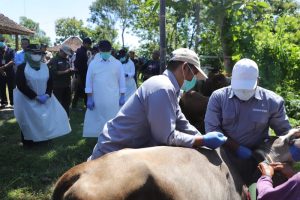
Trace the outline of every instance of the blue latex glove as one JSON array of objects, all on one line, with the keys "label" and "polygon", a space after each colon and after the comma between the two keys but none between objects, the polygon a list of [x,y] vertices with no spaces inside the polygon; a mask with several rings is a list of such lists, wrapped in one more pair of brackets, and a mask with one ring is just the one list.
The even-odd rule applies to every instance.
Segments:
[{"label": "blue latex glove", "polygon": [[125,95],[121,95],[119,101],[119,106],[123,106],[125,103]]},{"label": "blue latex glove", "polygon": [[241,159],[249,159],[252,155],[252,151],[248,148],[244,146],[240,145],[237,150],[236,152],[237,156]]},{"label": "blue latex glove", "polygon": [[88,95],[87,98],[87,107],[89,110],[93,110],[94,106],[94,101],[92,96],[90,95]]},{"label": "blue latex glove", "polygon": [[223,133],[219,132],[210,132],[204,135],[203,136],[203,145],[212,149],[218,148],[219,147],[226,142],[227,138]]},{"label": "blue latex glove", "polygon": [[38,95],[36,98],[36,99],[39,103],[43,104],[48,100],[49,96],[48,94],[44,94],[42,95]]},{"label": "blue latex glove", "polygon": [[296,162],[300,161],[300,148],[296,147],[295,145],[291,145],[289,148],[289,150],[291,154],[294,161]]}]

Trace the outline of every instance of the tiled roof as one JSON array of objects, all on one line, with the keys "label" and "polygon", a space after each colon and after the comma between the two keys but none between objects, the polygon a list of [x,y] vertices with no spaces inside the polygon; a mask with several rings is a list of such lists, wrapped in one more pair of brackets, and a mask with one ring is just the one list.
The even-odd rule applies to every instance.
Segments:
[{"label": "tiled roof", "polygon": [[79,37],[75,36],[72,36],[68,38],[60,44],[52,47],[47,48],[48,51],[57,52],[59,51],[62,45],[66,45],[70,47],[73,51],[75,51],[82,45],[82,41]]},{"label": "tiled roof", "polygon": [[30,30],[29,29],[22,26],[18,24],[4,15],[0,13],[0,34],[10,34],[27,35],[34,35],[35,32]]}]

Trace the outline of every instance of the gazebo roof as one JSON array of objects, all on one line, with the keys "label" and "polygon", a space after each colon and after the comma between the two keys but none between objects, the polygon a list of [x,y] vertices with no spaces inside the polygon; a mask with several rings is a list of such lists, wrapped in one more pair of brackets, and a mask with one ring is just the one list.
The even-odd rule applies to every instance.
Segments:
[{"label": "gazebo roof", "polygon": [[66,45],[70,47],[73,51],[75,51],[82,45],[82,41],[79,37],[75,36],[72,36],[68,38],[60,44],[52,47],[47,48],[48,51],[57,52],[59,51],[62,45]]},{"label": "gazebo roof", "polygon": [[28,29],[18,24],[4,15],[0,13],[0,34],[9,34],[26,35],[34,35],[35,32]]}]

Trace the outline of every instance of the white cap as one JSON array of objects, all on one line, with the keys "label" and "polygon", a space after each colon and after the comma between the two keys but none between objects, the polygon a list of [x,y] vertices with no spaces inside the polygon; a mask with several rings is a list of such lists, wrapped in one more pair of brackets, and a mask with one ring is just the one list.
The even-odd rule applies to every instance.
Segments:
[{"label": "white cap", "polygon": [[252,60],[246,58],[239,60],[234,66],[232,72],[231,87],[234,89],[247,89],[252,90],[256,88],[257,84],[257,80],[259,76],[259,73],[257,64]]},{"label": "white cap", "polygon": [[196,75],[198,79],[203,80],[207,79],[208,78],[204,71],[201,69],[200,64],[199,58],[197,54],[193,51],[187,48],[181,48],[177,49],[172,52],[172,56],[170,60],[171,61],[180,61],[189,63],[195,66],[199,73]]}]

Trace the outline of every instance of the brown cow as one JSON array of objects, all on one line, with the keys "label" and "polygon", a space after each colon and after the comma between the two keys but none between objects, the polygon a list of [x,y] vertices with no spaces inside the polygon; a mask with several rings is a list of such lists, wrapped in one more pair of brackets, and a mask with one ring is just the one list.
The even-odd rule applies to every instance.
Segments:
[{"label": "brown cow", "polygon": [[204,97],[201,93],[194,91],[191,91],[184,93],[181,98],[179,103],[182,111],[185,116],[190,123],[202,133],[205,133],[204,122],[205,115],[209,98],[205,96]]},{"label": "brown cow", "polygon": [[181,98],[179,103],[182,111],[185,116],[190,123],[198,129],[201,133],[205,133],[205,129],[204,122],[205,114],[207,107],[209,97],[212,93],[214,91],[218,89],[229,85],[230,81],[223,74],[218,71],[219,72],[209,73],[208,79],[205,81],[199,81],[194,89],[196,90],[194,92],[194,90],[184,93]]},{"label": "brown cow", "polygon": [[[64,200],[68,199],[79,200],[150,200],[198,200],[202,199],[209,200],[236,200],[241,199],[242,185],[241,177],[236,172],[235,167],[230,164],[222,148],[215,150],[211,150],[203,148],[199,149],[200,153],[194,149],[161,146],[157,147],[138,149],[126,149],[108,154],[95,160],[83,163],[72,168],[65,173],[57,182],[52,196],[53,200]],[[285,136],[281,136],[275,140],[271,140],[264,144],[265,148],[260,149],[261,154],[269,160],[283,162],[290,161],[289,145],[294,142],[300,143],[300,129],[293,129]]]}]

